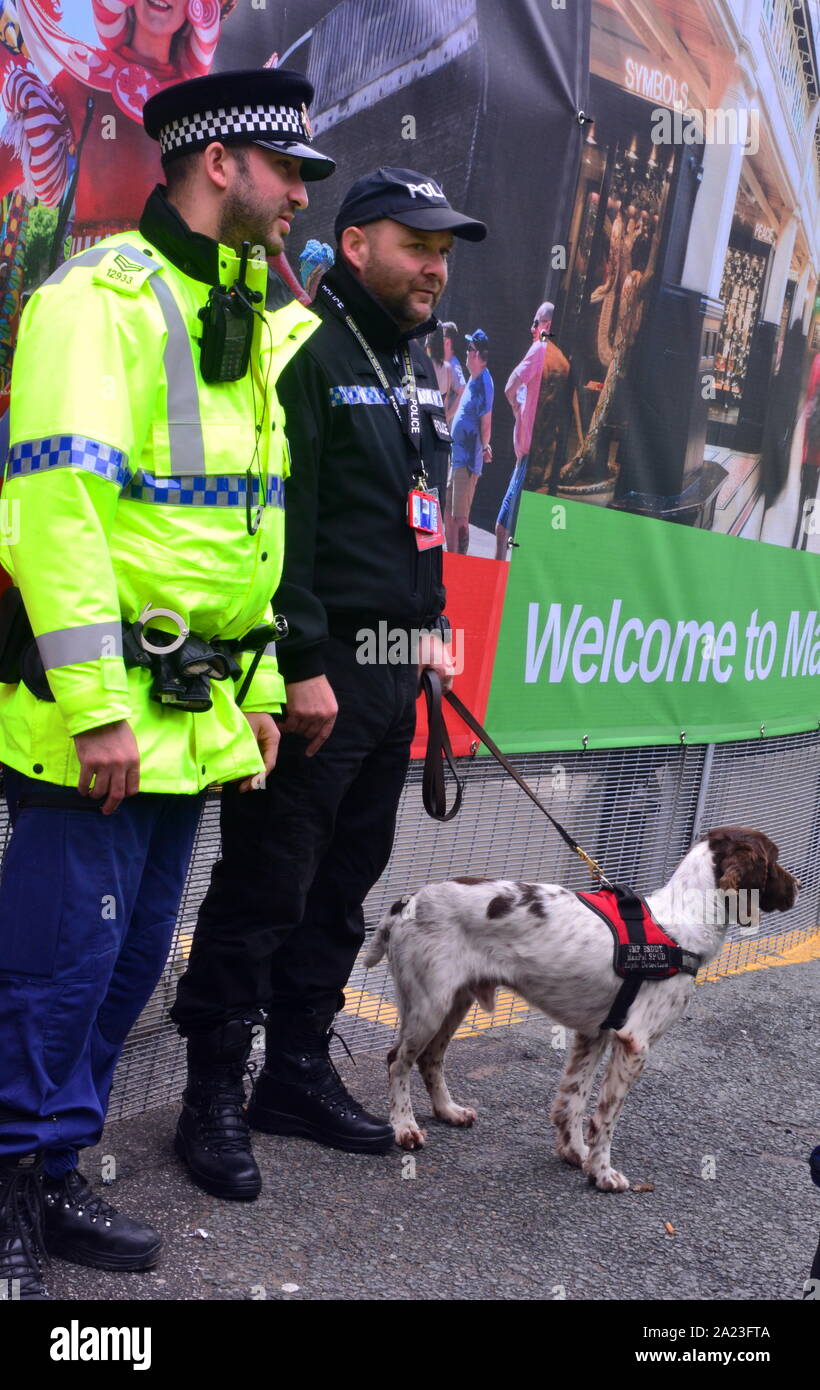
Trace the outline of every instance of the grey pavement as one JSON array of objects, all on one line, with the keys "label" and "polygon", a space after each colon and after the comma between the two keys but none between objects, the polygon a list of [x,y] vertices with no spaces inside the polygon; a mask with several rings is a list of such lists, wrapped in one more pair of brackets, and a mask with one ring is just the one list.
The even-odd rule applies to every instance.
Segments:
[{"label": "grey pavement", "polygon": [[[190,1184],[170,1145],[176,1112],[168,1106],[110,1126],[101,1145],[83,1155],[85,1173],[98,1178],[104,1155],[114,1156],[118,1176],[105,1192],[121,1209],[152,1220],[167,1238],[162,1264],[147,1275],[107,1275],[55,1261],[48,1284],[53,1297],[63,1299],[226,1300],[800,1300],[820,1228],[820,1193],[810,1182],[806,1158],[820,1138],[817,1049],[820,960],[726,978],[697,988],[689,1014],[660,1042],[626,1104],[615,1138],[613,1161],[636,1183],[653,1183],[654,1191],[600,1194],[552,1154],[548,1110],[565,1055],[552,1047],[551,1024],[539,1015],[456,1042],[450,1047],[448,1075],[456,1099],[476,1105],[480,1116],[472,1131],[455,1131],[432,1120],[420,1079],[413,1081],[418,1115],[428,1130],[428,1145],[411,1162],[398,1150],[379,1159],[345,1155],[302,1141],[256,1135],[255,1146],[266,1184],[256,1203],[229,1203],[209,1197]],[[385,1112],[384,1056],[368,1055],[339,1065],[348,1085],[375,1110]]]}]

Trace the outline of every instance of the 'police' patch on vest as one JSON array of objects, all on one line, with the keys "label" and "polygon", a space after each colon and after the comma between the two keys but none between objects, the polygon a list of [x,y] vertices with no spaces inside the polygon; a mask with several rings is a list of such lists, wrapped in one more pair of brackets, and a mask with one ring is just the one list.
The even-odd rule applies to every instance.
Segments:
[{"label": "'police' patch on vest", "polygon": [[159,265],[146,265],[129,258],[123,251],[112,251],[110,255],[105,257],[93,274],[92,279],[94,283],[106,285],[123,293],[133,295],[138,293],[147,279],[159,269]]},{"label": "'police' patch on vest", "polygon": [[[379,386],[344,385],[336,385],[328,388],[331,407],[357,405],[389,405],[388,394]],[[426,408],[443,408],[443,401],[439,391],[431,388],[419,387],[417,393],[419,405]],[[393,386],[394,396],[400,404],[405,405],[407,398],[405,391],[399,386]]]}]

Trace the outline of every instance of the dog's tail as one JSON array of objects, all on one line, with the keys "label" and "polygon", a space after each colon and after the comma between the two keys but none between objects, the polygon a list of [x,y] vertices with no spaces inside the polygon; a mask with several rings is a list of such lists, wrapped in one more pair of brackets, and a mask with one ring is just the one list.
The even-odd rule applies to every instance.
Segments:
[{"label": "dog's tail", "polygon": [[386,955],[387,951],[392,920],[388,915],[381,920],[363,957],[365,968],[369,969],[376,965]]},{"label": "dog's tail", "polygon": [[398,917],[406,917],[413,914],[415,903],[414,896],[407,895],[392,904],[382,917],[363,958],[363,963],[368,970],[381,961],[384,956],[389,954],[389,940],[392,927]]}]

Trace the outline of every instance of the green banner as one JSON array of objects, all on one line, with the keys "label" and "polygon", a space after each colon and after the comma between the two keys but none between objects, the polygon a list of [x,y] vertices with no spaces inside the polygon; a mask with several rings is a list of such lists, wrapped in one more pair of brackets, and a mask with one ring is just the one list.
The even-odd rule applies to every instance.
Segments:
[{"label": "green banner", "polygon": [[810,730],[820,723],[820,560],[812,555],[552,497],[523,494],[487,712],[487,727],[503,748],[511,752],[724,741]]}]

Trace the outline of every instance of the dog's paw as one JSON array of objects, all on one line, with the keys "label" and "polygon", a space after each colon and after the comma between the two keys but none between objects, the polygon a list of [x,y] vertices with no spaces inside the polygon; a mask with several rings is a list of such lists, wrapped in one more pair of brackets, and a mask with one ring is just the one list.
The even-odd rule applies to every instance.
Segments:
[{"label": "dog's paw", "polygon": [[426,1139],[426,1133],[414,1123],[406,1123],[394,1126],[395,1141],[402,1148],[411,1150],[423,1147]]},{"label": "dog's paw", "polygon": [[580,1148],[570,1143],[564,1144],[556,1143],[555,1150],[556,1155],[564,1162],[575,1167],[582,1168],[588,1157],[589,1149],[585,1144]]},{"label": "dog's paw", "polygon": [[594,1185],[599,1191],[610,1192],[620,1192],[628,1190],[630,1185],[629,1180],[625,1175],[610,1167],[604,1168],[592,1165],[587,1162],[584,1166],[590,1185]]},{"label": "dog's paw", "polygon": [[472,1108],[452,1103],[448,1106],[435,1109],[435,1114],[438,1119],[453,1126],[470,1127],[477,1120],[477,1112]]}]

